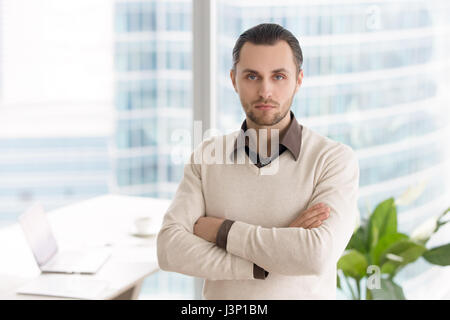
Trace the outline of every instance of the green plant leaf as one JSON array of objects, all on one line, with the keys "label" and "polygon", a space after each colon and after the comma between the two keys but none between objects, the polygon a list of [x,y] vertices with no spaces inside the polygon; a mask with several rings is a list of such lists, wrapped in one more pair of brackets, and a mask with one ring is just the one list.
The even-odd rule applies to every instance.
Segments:
[{"label": "green plant leaf", "polygon": [[437,225],[433,233],[435,233],[443,226],[447,223],[450,222],[450,220],[448,220],[444,221],[443,219],[450,211],[450,207],[449,207],[438,217],[437,221]]},{"label": "green plant leaf", "polygon": [[[440,215],[438,219],[438,220],[442,222],[441,219],[445,217],[445,215],[449,213],[450,211],[450,207],[448,208],[441,214]],[[445,223],[444,221],[444,224],[448,222],[450,221],[446,221]]]},{"label": "green plant leaf", "polygon": [[339,260],[337,265],[338,269],[342,270],[345,276],[351,277],[359,280],[365,276],[368,265],[367,261],[365,256],[359,252],[355,250],[350,250],[343,255]]},{"label": "green plant leaf", "polygon": [[346,250],[350,250],[354,249],[362,253],[367,253],[368,251],[367,238],[367,234],[366,227],[364,226],[360,226],[353,234],[346,248]]},{"label": "green plant leaf", "polygon": [[382,279],[384,278],[380,279],[380,284],[381,288],[379,289],[369,289],[371,296],[372,300],[406,300],[406,299],[404,295],[403,289],[393,281],[388,279]]},{"label": "green plant leaf", "polygon": [[337,288],[341,289],[340,278],[338,273],[337,276]]},{"label": "green plant leaf", "polygon": [[392,197],[386,200],[385,200],[379,204],[375,209],[370,218],[368,232],[369,250],[375,247],[380,238],[388,234],[397,233],[397,212],[394,199]]},{"label": "green plant leaf", "polygon": [[395,273],[399,265],[398,263],[391,261],[386,261],[382,266],[380,270],[381,273],[384,274],[395,275]]},{"label": "green plant leaf", "polygon": [[[398,268],[405,265],[415,261],[427,250],[424,246],[420,244],[410,240],[400,240],[393,244],[381,254],[380,260],[381,270],[382,273],[389,273],[392,277]],[[397,262],[397,259],[402,260]]]},{"label": "green plant leaf", "polygon": [[429,262],[433,264],[442,266],[446,266],[450,265],[450,243],[448,243],[448,244],[437,247],[435,247],[427,251],[423,254],[423,258]]},{"label": "green plant leaf", "polygon": [[409,239],[408,235],[400,233],[393,233],[391,234],[387,234],[381,238],[380,239],[377,243],[375,247],[371,250],[370,255],[371,253],[371,263],[377,265],[379,265],[379,261],[382,253],[385,251],[395,243],[402,240],[406,240]]}]

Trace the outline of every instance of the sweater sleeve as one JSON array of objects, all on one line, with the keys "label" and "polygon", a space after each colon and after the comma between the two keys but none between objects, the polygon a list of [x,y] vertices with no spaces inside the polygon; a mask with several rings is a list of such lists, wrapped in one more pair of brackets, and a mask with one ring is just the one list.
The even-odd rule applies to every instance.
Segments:
[{"label": "sweater sleeve", "polygon": [[157,253],[159,266],[162,270],[176,272],[191,276],[214,280],[253,280],[253,262],[227,252],[213,243],[200,238],[193,233],[194,225],[198,218],[205,215],[205,206],[202,189],[200,164],[194,164],[195,152],[201,152],[198,147],[191,155],[189,163],[185,164],[183,178],[165,215],[157,239]]},{"label": "sweater sleeve", "polygon": [[[226,250],[228,235],[230,229],[232,225],[235,221],[227,219],[221,224],[221,225],[217,233],[216,241],[216,245],[221,248],[225,250]],[[260,279],[264,280],[267,276],[268,274],[269,273],[257,265],[255,263],[253,266],[253,275],[255,279]]]},{"label": "sweater sleeve", "polygon": [[357,156],[351,148],[345,145],[340,145],[344,147],[332,151],[324,161],[316,182],[314,190],[309,202],[308,208],[318,203],[322,202],[330,207],[330,216],[324,221],[320,227],[311,229],[297,228],[266,228],[236,220],[229,230],[226,251],[251,261],[270,272],[293,276],[304,275],[319,275],[337,263],[353,233],[358,213],[357,203],[359,180],[359,168]]}]

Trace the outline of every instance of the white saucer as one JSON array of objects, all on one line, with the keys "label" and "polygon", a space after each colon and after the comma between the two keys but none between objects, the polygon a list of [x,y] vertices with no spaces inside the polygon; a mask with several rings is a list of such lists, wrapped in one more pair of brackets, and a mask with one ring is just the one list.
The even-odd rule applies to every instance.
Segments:
[{"label": "white saucer", "polygon": [[158,231],[159,230],[148,230],[148,231],[144,233],[140,232],[137,231],[136,228],[132,228],[130,231],[130,233],[132,236],[141,237],[149,237],[157,235]]}]

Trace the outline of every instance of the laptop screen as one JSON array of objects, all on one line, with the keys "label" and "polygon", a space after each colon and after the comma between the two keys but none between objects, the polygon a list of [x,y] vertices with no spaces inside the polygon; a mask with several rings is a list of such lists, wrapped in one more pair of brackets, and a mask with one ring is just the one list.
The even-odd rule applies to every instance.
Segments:
[{"label": "laptop screen", "polygon": [[23,214],[19,218],[19,222],[22,228],[28,243],[30,246],[36,260],[39,266],[43,265],[55,255],[57,251],[57,244],[52,232],[49,222],[47,220],[43,207],[39,204],[35,204]]}]

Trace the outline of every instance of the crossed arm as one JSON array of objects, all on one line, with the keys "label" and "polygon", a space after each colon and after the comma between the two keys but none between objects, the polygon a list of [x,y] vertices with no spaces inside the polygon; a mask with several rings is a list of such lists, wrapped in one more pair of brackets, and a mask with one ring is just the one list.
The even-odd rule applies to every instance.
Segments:
[{"label": "crossed arm", "polygon": [[[228,233],[225,249],[216,245],[218,231],[225,219],[205,216],[205,206],[201,186],[201,178],[199,165],[193,164],[191,155],[191,163],[185,166],[183,179],[178,188],[175,197],[164,218],[163,224],[157,240],[158,261],[161,269],[213,280],[238,280],[254,279],[254,264],[267,271],[287,275],[301,275],[320,274],[325,267],[336,262],[344,250],[352,234],[357,211],[357,192],[359,180],[359,171],[356,156],[347,150],[329,161],[319,178],[309,203],[309,215],[301,215],[286,228],[265,228],[239,221],[234,221]],[[324,220],[311,213],[318,203],[324,203],[330,210],[328,219]]]},{"label": "crossed arm", "polygon": [[[330,209],[325,203],[320,203],[300,213],[298,217],[288,226],[291,227],[296,227],[300,228],[309,229],[317,227],[321,225],[323,220],[327,219],[329,215]],[[223,223],[226,219],[214,217],[206,216],[204,217],[200,217],[196,222],[194,226],[194,234],[206,240],[217,244],[218,236],[221,225],[223,231]],[[228,235],[227,231],[224,235]]]},{"label": "crossed arm", "polygon": [[[205,240],[213,243],[226,251],[228,234],[232,225],[235,221],[223,219],[224,218],[208,217],[200,217],[194,225],[194,234]],[[289,226],[290,227],[309,229],[319,227],[322,223],[322,221],[328,218],[330,210],[324,203],[320,203],[302,212]],[[254,277],[258,279],[265,279],[269,272],[254,264],[253,269]]]}]

